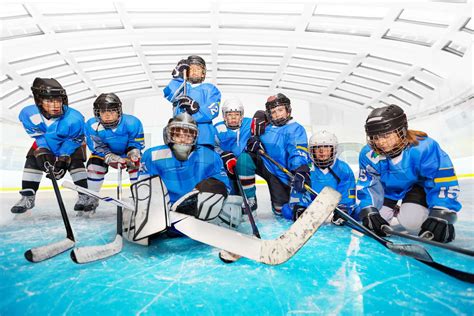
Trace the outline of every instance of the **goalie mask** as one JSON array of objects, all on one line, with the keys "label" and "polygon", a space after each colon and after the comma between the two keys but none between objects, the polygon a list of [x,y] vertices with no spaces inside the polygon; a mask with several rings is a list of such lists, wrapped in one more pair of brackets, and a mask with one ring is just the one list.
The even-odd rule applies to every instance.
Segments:
[{"label": "goalie mask", "polygon": [[205,80],[206,74],[206,64],[204,59],[199,56],[195,55],[192,55],[187,58],[187,62],[189,66],[188,75],[188,81],[193,84],[200,83],[201,83]]},{"label": "goalie mask", "polygon": [[40,112],[44,117],[48,119],[61,117],[67,110],[68,106],[68,100],[67,96],[66,91],[58,81],[52,78],[51,79],[45,78],[35,78],[35,79],[31,88],[34,98],[35,103],[38,108]]},{"label": "goalie mask", "polygon": [[402,108],[396,105],[387,106],[375,109],[370,113],[366,121],[365,129],[369,146],[377,153],[392,158],[398,156],[408,144],[407,135],[408,129],[407,118]]},{"label": "goalie mask", "polygon": [[119,124],[122,114],[122,102],[116,94],[112,93],[102,93],[94,102],[93,107],[94,115],[98,122],[106,128],[115,128]]},{"label": "goalie mask", "polygon": [[198,133],[197,125],[192,116],[187,113],[181,113],[170,120],[165,128],[163,133],[164,143],[168,145],[177,159],[181,161],[187,160],[189,156],[194,149],[197,141]]},{"label": "goalie mask", "polygon": [[324,130],[318,131],[312,135],[309,141],[309,145],[310,155],[312,160],[316,166],[322,169],[326,168],[332,165],[336,159],[337,153],[338,142],[337,138],[334,134]]},{"label": "goalie mask", "polygon": [[241,101],[236,98],[232,98],[234,99],[229,99],[225,101],[222,107],[222,113],[225,125],[230,129],[233,130],[240,128],[243,118],[244,112],[244,108]]},{"label": "goalie mask", "polygon": [[[281,93],[277,94],[269,97],[265,105],[266,107],[266,114],[268,119],[273,125],[277,126],[281,126],[285,125],[288,121],[292,119],[291,114],[291,110],[292,110],[291,106],[290,99]],[[275,109],[281,106],[284,106],[286,110],[286,114],[278,112],[280,109]],[[271,113],[277,111],[276,113]]]}]

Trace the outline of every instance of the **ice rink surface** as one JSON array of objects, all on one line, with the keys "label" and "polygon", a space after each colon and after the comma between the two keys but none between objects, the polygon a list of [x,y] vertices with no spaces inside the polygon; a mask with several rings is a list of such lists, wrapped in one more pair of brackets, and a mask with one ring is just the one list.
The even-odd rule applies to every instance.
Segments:
[{"label": "ice rink surface", "polygon": [[[340,314],[345,315],[384,314],[474,315],[474,286],[449,277],[412,259],[394,254],[368,237],[360,236],[347,227],[339,227],[329,224],[324,225],[293,259],[279,266],[267,266],[244,259],[232,264],[223,264],[218,257],[218,250],[186,238],[156,239],[149,248],[125,243],[122,253],[103,261],[82,265],[74,264],[67,253],[34,265],[25,260],[23,254],[26,250],[65,238],[65,231],[53,191],[40,191],[30,217],[13,218],[9,210],[19,197],[18,193],[1,193],[0,232],[0,315],[146,315],[247,315]],[[95,217],[88,219],[75,216],[73,209],[77,194],[66,189],[61,189],[78,246],[93,245],[111,242],[115,236],[115,207],[102,202]],[[474,249],[474,179],[460,180],[463,207],[456,225],[456,246]],[[275,238],[292,224],[271,214],[267,187],[258,186],[259,208],[257,224],[264,239]],[[474,273],[474,259],[448,251],[425,246],[436,261],[457,269]],[[105,190],[105,195],[115,195],[114,190]],[[397,242],[414,243],[391,238]],[[250,232],[248,225],[244,229]]]}]

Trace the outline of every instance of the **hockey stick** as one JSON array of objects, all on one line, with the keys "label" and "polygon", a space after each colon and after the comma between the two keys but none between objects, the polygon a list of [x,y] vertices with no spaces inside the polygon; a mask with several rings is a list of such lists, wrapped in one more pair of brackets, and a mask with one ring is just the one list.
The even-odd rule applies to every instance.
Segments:
[{"label": "hockey stick", "polygon": [[236,174],[237,178],[237,184],[242,196],[244,205],[244,209],[248,216],[252,229],[253,234],[258,238],[261,238],[261,236],[256,225],[254,218],[249,205],[248,200],[241,183],[239,178]]},{"label": "hockey stick", "polygon": [[[241,183],[239,177],[237,176],[236,182],[243,199],[244,206],[244,210],[248,216],[252,229],[253,235],[258,238],[262,238],[261,237],[252,214],[247,198]],[[220,251],[219,254],[219,258],[225,263],[232,263],[241,258],[237,255],[226,251]]]},{"label": "hockey stick", "polygon": [[[359,223],[350,216],[336,207],[335,210],[341,217],[367,236],[371,237],[388,249],[397,254],[411,257],[420,262],[446,274],[463,281],[470,283],[474,283],[474,274],[461,271],[448,267],[436,262],[431,256],[425,248],[419,245],[409,244],[394,244],[390,241],[383,238],[375,234],[375,233]],[[290,179],[293,179],[293,174],[272,158],[263,150],[259,150],[259,153],[265,157],[286,174],[288,175]],[[305,189],[309,192],[317,197],[318,195],[311,187],[305,184]]]},{"label": "hockey stick", "polygon": [[39,262],[53,257],[75,246],[75,239],[62,198],[54,173],[54,167],[47,161],[48,167],[48,172],[51,178],[54,190],[59,206],[61,214],[66,231],[66,238],[57,242],[28,250],[24,254],[25,258],[31,262]]},{"label": "hockey stick", "polygon": [[173,104],[175,100],[178,96],[180,93],[182,89],[183,91],[182,96],[186,96],[187,90],[187,74],[185,70],[183,73],[183,83],[177,88],[172,97],[169,101]]},{"label": "hockey stick", "polygon": [[459,253],[470,256],[474,256],[474,251],[472,250],[467,249],[458,247],[448,244],[446,244],[427,239],[400,232],[395,231],[392,227],[384,225],[385,226],[382,226],[383,231],[388,235],[393,235],[412,240],[438,247],[453,251]]},{"label": "hockey stick", "polygon": [[[122,206],[117,206],[117,229],[116,235],[114,241],[104,245],[79,247],[72,250],[70,254],[71,258],[74,262],[79,264],[83,263],[87,263],[107,258],[114,255],[118,253],[122,250],[123,245],[122,228]],[[122,169],[119,167],[118,174],[117,199],[120,200],[122,195]]]},{"label": "hockey stick", "polygon": [[[202,221],[190,216],[172,211],[170,212],[171,222],[177,230],[192,239],[206,244],[265,264],[276,265],[283,263],[290,259],[309,239],[314,234],[330,215],[340,200],[341,196],[338,192],[330,188],[325,188],[291,227],[287,231],[277,238],[272,240],[264,240],[237,232],[233,230]],[[135,207],[122,201],[109,197],[103,197],[102,200],[108,202],[130,209]],[[74,190],[80,188],[80,192],[92,196],[96,196],[96,193],[86,189],[74,186],[69,183],[65,186]]]}]

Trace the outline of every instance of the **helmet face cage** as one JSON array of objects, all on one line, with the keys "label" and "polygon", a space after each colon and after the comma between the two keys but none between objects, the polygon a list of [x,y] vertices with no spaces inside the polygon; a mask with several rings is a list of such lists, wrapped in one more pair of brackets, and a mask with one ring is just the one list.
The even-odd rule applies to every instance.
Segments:
[{"label": "helmet face cage", "polygon": [[[33,94],[34,100],[41,114],[48,119],[61,117],[67,110],[68,106],[68,100],[67,96],[66,91],[57,80],[53,79],[41,78],[35,78],[35,79],[31,88]],[[47,99],[61,99],[62,105],[62,110],[60,114],[54,115],[49,114],[43,107],[43,101]]]},{"label": "helmet face cage", "polygon": [[[236,129],[240,128],[243,119],[244,113],[244,108],[242,104],[230,102],[226,102],[222,107],[222,113],[225,125],[230,129]],[[228,121],[227,120],[227,114],[229,113],[238,113],[240,114],[240,118],[237,124],[238,125],[230,125]]]},{"label": "helmet face cage", "polygon": [[[122,104],[118,96],[113,93],[104,93],[99,96],[95,101],[93,105],[93,109],[94,115],[97,121],[106,128],[115,128],[120,122],[122,115]],[[117,120],[111,122],[107,122],[103,121],[100,115],[101,112],[117,112],[118,116]]]},{"label": "helmet face cage", "polygon": [[[102,125],[106,128],[115,128],[119,123],[122,115],[122,111],[121,104],[115,103],[111,104],[102,104],[98,106],[94,106],[94,115],[97,120]],[[107,112],[109,111],[115,112],[119,115],[118,116],[117,120],[113,122],[104,122],[101,118],[100,113],[103,112]]]},{"label": "helmet face cage", "polygon": [[[322,169],[326,168],[332,165],[333,164],[336,157],[337,150],[336,150],[335,146],[331,145],[313,145],[315,146],[310,146],[310,156],[312,160],[316,166]],[[317,158],[317,152],[318,148],[322,148],[330,148],[331,152],[329,158],[323,160]]]},{"label": "helmet face cage", "polygon": [[[366,121],[365,128],[368,145],[378,154],[390,157],[391,158],[398,156],[408,144],[407,134],[408,130],[407,118],[402,108],[393,104],[388,106],[375,109],[370,113]],[[379,146],[382,141],[390,142],[392,148],[385,150]],[[378,147],[376,142],[379,142]]]},{"label": "helmet face cage", "polygon": [[[266,110],[267,120],[276,126],[281,126],[285,125],[288,121],[292,119],[291,115],[291,111],[292,109],[290,100],[284,95],[280,93],[277,94],[277,95],[269,97],[265,105],[266,106]],[[271,110],[272,109],[280,106],[285,106],[287,113],[287,117],[285,118],[276,119],[272,119]]]},{"label": "helmet face cage", "polygon": [[[408,145],[407,133],[407,129],[404,125],[393,130],[382,133],[376,134],[378,135],[367,136],[367,142],[372,149],[378,154],[393,158],[399,155]],[[376,145],[376,143],[382,141],[391,137],[395,137],[396,134],[397,141],[390,150],[384,150]]]},{"label": "helmet face cage", "polygon": [[189,76],[190,72],[190,70],[188,70],[188,81],[193,84],[200,83],[201,83],[205,80],[206,74],[206,64],[204,60],[204,59],[199,56],[194,55],[190,55],[187,59],[189,66],[194,65],[199,65],[202,71],[202,74],[200,78],[192,77]]},{"label": "helmet face cage", "polygon": [[180,121],[175,119],[171,120],[165,128],[163,133],[164,141],[172,150],[177,159],[182,161],[187,160],[192,151],[194,150],[196,145],[198,136],[198,132],[197,125],[193,122]]}]

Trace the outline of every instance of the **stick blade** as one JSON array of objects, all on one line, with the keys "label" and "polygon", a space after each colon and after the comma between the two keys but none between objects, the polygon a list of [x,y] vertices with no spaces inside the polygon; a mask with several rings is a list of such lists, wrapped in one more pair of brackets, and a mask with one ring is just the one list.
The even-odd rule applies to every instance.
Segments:
[{"label": "stick blade", "polygon": [[277,265],[287,261],[298,252],[301,247],[308,241],[336,208],[341,198],[341,194],[330,187],[325,187],[321,192],[294,224],[282,235],[278,239],[272,240],[264,240],[261,249],[260,262],[271,265]]},{"label": "stick blade", "polygon": [[75,241],[67,238],[57,242],[43,246],[31,249],[25,252],[24,255],[27,260],[34,263],[42,261],[53,257],[70,249],[75,246]]},{"label": "stick blade", "polygon": [[396,253],[404,256],[408,256],[413,258],[427,262],[433,262],[433,258],[431,256],[425,248],[419,245],[413,244],[394,244],[388,243],[387,246],[390,250]]},{"label": "stick blade", "polygon": [[87,263],[107,258],[114,255],[118,253],[122,250],[123,245],[123,241],[122,236],[117,234],[115,240],[108,244],[97,246],[93,246],[81,247],[73,249],[70,254],[71,258],[75,263],[80,264]]}]

